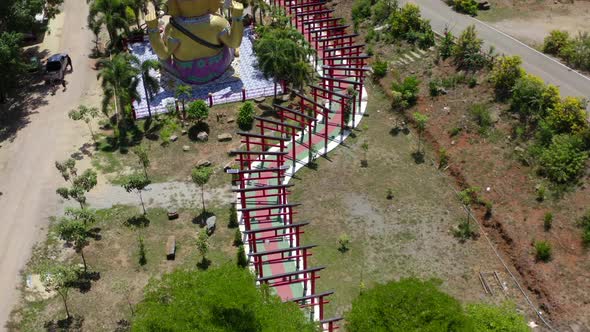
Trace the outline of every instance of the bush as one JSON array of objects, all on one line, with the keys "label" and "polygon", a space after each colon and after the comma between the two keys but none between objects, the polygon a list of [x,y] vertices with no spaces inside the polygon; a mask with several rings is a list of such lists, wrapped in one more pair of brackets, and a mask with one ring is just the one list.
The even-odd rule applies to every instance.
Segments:
[{"label": "bush", "polygon": [[590,247],[590,212],[588,212],[580,219],[579,224],[579,226],[582,227],[583,232],[582,239],[584,246],[589,247]]},{"label": "bush", "polygon": [[251,129],[254,121],[255,112],[253,103],[247,100],[240,108],[238,113],[237,122],[239,128],[246,131]]},{"label": "bush", "polygon": [[376,60],[372,65],[373,73],[373,77],[378,80],[386,76],[388,67],[388,63],[385,61]]},{"label": "bush", "polygon": [[440,148],[439,151],[439,164],[438,168],[441,169],[442,169],[448,165],[449,157],[447,150],[444,148]]},{"label": "bush", "polygon": [[434,34],[430,25],[429,21],[421,18],[420,10],[418,6],[413,4],[408,3],[400,9],[394,10],[391,16],[390,28],[391,37],[395,40],[404,40],[412,44],[418,43],[420,48],[425,49],[433,46],[435,42],[434,38]]},{"label": "bush", "polygon": [[341,234],[338,240],[339,246],[338,250],[343,253],[349,250],[349,246],[350,240],[349,236],[345,234]]},{"label": "bush", "polygon": [[401,83],[395,82],[392,85],[392,89],[399,94],[399,107],[403,109],[413,106],[416,102],[418,97],[419,89],[419,85],[420,81],[414,76],[407,76]]},{"label": "bush", "polygon": [[492,120],[490,112],[487,105],[483,104],[473,104],[470,109],[470,113],[474,120],[480,128],[479,132],[484,135],[492,125]]},{"label": "bush", "polygon": [[235,232],[234,235],[233,245],[237,247],[238,247],[244,244],[242,238],[242,234],[238,227]]},{"label": "bush", "polygon": [[390,16],[393,12],[399,9],[397,2],[386,0],[380,0],[375,3],[372,9],[372,19],[375,24],[381,24],[385,22]]},{"label": "bush", "polygon": [[237,265],[239,267],[244,268],[248,266],[248,260],[246,256],[244,246],[242,245],[241,244],[238,248],[236,255]]},{"label": "bush", "polygon": [[515,81],[512,93],[511,107],[513,111],[518,112],[521,122],[525,124],[533,124],[545,116],[547,110],[544,104],[543,96],[546,89],[544,82],[537,76],[527,74]]},{"label": "bush", "polygon": [[463,13],[474,16],[477,15],[478,9],[478,5],[476,1],[474,0],[454,0],[453,3],[453,8],[458,12]]},{"label": "bush", "polygon": [[371,17],[371,0],[356,0],[353,5],[351,13],[354,23],[357,24],[366,19]]},{"label": "bush", "polygon": [[543,151],[540,157],[541,167],[542,171],[547,175],[550,180],[556,183],[567,183],[576,179],[585,168],[585,163],[589,154],[581,150],[582,142],[578,137],[562,134],[553,137],[551,145]]},{"label": "bush", "polygon": [[229,228],[237,228],[239,225],[237,214],[237,210],[235,204],[230,204],[229,213],[228,229]]},{"label": "bush", "polygon": [[573,133],[578,133],[582,132],[588,128],[588,122],[586,118],[587,114],[586,115],[585,105],[580,98],[573,97],[567,97],[560,103],[558,103],[554,109],[550,110],[546,119],[547,123],[555,133],[562,133],[566,134]]},{"label": "bush", "polygon": [[189,103],[187,111],[187,115],[190,120],[200,122],[204,120],[208,117],[209,113],[209,107],[205,102],[205,101],[199,99],[193,102]]},{"label": "bush", "polygon": [[443,37],[438,48],[438,52],[440,57],[444,60],[445,60],[451,56],[453,52],[453,48],[455,44],[455,38],[452,33],[445,28],[445,30],[443,34]]},{"label": "bush", "polygon": [[364,292],[353,301],[351,310],[345,314],[346,330],[350,332],[385,331],[467,331],[468,321],[459,302],[452,297],[440,291],[434,281],[423,281],[411,278],[380,285]]},{"label": "bush", "polygon": [[580,33],[573,39],[572,39],[561,48],[559,55],[562,58],[570,65],[576,68],[586,70],[590,70],[590,34],[583,32],[585,33]]},{"label": "bush", "polygon": [[487,304],[471,304],[466,306],[466,313],[471,324],[470,328],[472,331],[485,332],[498,332],[502,331],[519,332],[529,332],[530,330],[524,317],[516,312],[514,305],[509,304],[505,304],[499,307]]},{"label": "bush", "polygon": [[254,275],[246,269],[239,268],[233,264],[226,264],[218,268],[211,268],[205,271],[194,271],[178,269],[159,278],[153,278],[145,289],[144,299],[137,306],[137,310],[133,318],[132,331],[263,331],[304,332],[316,331],[315,324],[306,317],[297,304],[290,302],[283,302],[276,296],[264,291],[264,287],[257,288]]},{"label": "bush", "polygon": [[429,82],[429,90],[430,96],[434,97],[440,95],[441,93],[441,83],[439,79],[435,79]]},{"label": "bush", "polygon": [[503,56],[496,61],[493,67],[491,79],[496,91],[496,93],[501,100],[508,97],[517,80],[522,77],[525,73],[521,66],[522,62],[521,58],[518,56]]},{"label": "bush", "polygon": [[547,212],[544,216],[543,222],[544,228],[545,231],[549,231],[551,228],[552,227],[553,215],[551,212]]},{"label": "bush", "polygon": [[459,69],[474,71],[478,70],[487,65],[487,61],[486,57],[482,52],[481,48],[483,44],[483,41],[477,37],[477,33],[474,25],[469,25],[462,33],[456,42],[456,44],[453,50],[453,55],[455,63]]},{"label": "bush", "polygon": [[568,45],[570,36],[567,31],[556,30],[552,30],[548,36],[544,40],[543,48],[543,52],[554,55],[559,55],[562,49]]},{"label": "bush", "polygon": [[552,252],[552,248],[551,244],[546,241],[535,241],[534,245],[535,249],[535,256],[538,261],[548,262],[551,258]]}]

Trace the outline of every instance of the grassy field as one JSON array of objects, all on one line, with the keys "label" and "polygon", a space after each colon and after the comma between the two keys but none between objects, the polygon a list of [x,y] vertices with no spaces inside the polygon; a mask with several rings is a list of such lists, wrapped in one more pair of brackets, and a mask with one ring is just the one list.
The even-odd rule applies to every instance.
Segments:
[{"label": "grassy field", "polygon": [[[305,230],[304,243],[320,245],[313,250],[312,265],[326,266],[319,281],[319,290],[336,290],[327,313],[339,316],[350,307],[350,303],[364,287],[405,277],[435,278],[442,281],[442,289],[466,302],[490,301],[499,303],[505,300],[520,301],[511,291],[486,298],[480,282],[479,272],[498,271],[505,278],[504,272],[490,249],[483,240],[459,242],[450,231],[466,216],[450,186],[454,180],[439,174],[432,163],[415,164],[412,154],[417,146],[415,136],[402,133],[394,136],[391,132],[397,118],[389,109],[389,99],[377,88],[369,88],[370,100],[367,113],[354,137],[330,154],[328,159],[319,159],[317,170],[305,169],[298,173],[291,201],[303,203],[298,218],[312,222]],[[347,234],[351,239],[349,251],[342,253],[338,250],[340,234]],[[368,144],[368,168],[360,167],[364,152],[362,148],[363,142]],[[392,191],[394,199],[387,199],[388,190]],[[432,154],[427,151],[427,161]]]},{"label": "grassy field", "polygon": [[[110,209],[98,211],[99,221],[95,224],[100,240],[91,240],[88,246],[84,249],[90,271],[94,273],[94,278],[84,288],[74,289],[70,292],[69,306],[74,315],[83,319],[81,330],[92,331],[114,331],[132,318],[128,301],[133,305],[139,302],[143,295],[143,289],[151,278],[156,278],[176,268],[185,268],[198,271],[197,264],[201,259],[196,249],[195,240],[201,227],[192,220],[201,212],[193,210],[182,210],[178,219],[169,221],[164,209],[149,209],[147,217],[149,225],[139,228],[130,226],[128,221],[141,213],[136,207],[116,206]],[[65,317],[65,311],[58,295],[44,301],[34,293],[24,290],[21,306],[13,311],[10,331],[43,331]],[[234,230],[227,228],[228,213],[226,207],[212,207],[208,210],[217,216],[217,229],[209,239],[210,246],[207,258],[211,260],[212,266],[217,266],[229,261],[234,261],[236,249],[232,245]],[[24,273],[25,276],[36,271],[40,263],[47,259],[53,259],[80,262],[80,256],[71,249],[64,249],[64,244],[55,238],[52,228],[46,242],[39,245]],[[169,235],[174,235],[177,243],[176,260],[172,261],[166,260],[166,241]],[[138,263],[138,238],[141,234],[144,238],[148,263],[142,266]],[[123,290],[116,284],[125,285]]]}]

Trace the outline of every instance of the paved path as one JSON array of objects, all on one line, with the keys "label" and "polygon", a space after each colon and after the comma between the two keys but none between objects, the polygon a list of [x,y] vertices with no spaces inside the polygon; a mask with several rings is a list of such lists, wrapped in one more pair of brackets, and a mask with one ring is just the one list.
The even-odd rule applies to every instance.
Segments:
[{"label": "paved path", "polygon": [[578,96],[590,99],[590,78],[584,76],[562,64],[558,61],[539,52],[512,37],[489,25],[472,17],[455,12],[441,0],[401,0],[402,3],[411,2],[419,5],[423,16],[431,21],[432,28],[438,32],[442,32],[446,26],[456,35],[470,25],[474,24],[480,37],[485,41],[486,47],[493,45],[498,53],[509,55],[519,55],[523,60],[523,66],[530,73],[541,77],[548,83],[558,86],[563,96]]},{"label": "paved path", "polygon": [[91,67],[88,53],[92,47],[93,34],[86,29],[87,7],[86,1],[78,0],[66,0],[63,9],[64,14],[60,15],[50,23],[51,33],[46,36],[43,44],[39,45],[40,50],[47,49],[49,54],[61,51],[67,52],[72,56],[74,71],[65,75],[68,83],[66,92],[60,86],[53,96],[47,88],[41,86],[32,88],[31,99],[37,99],[36,106],[26,107],[30,114],[26,126],[18,131],[12,139],[0,142],[0,190],[3,194],[0,199],[0,331],[5,330],[4,326],[10,311],[17,299],[18,293],[16,287],[19,281],[19,270],[23,268],[30,255],[32,246],[44,235],[42,229],[47,223],[48,217],[56,214],[61,207],[55,190],[62,182],[53,164],[55,160],[65,159],[84,143],[90,140],[87,128],[68,119],[67,112],[82,102],[90,100],[98,102],[96,73]]}]

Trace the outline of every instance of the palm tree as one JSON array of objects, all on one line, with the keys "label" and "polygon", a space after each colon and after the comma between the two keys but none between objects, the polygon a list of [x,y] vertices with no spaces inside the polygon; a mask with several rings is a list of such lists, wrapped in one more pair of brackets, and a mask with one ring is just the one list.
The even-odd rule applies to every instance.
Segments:
[{"label": "palm tree", "polygon": [[128,0],[128,4],[132,9],[133,10],[136,21],[137,27],[139,29],[141,24],[140,23],[140,13],[146,13],[147,11],[147,7],[149,0]]},{"label": "palm tree", "polygon": [[94,0],[90,6],[89,17],[89,22],[92,20],[105,25],[111,42],[111,48],[118,44],[119,40],[119,31],[122,30],[128,33],[129,29],[129,23],[126,18],[125,11],[126,5],[124,1],[120,0]]},{"label": "palm tree", "polygon": [[252,9],[252,17],[254,21],[255,24],[256,22],[256,13],[258,10],[259,16],[259,22],[262,26],[263,24],[263,17],[270,8],[270,5],[264,0],[247,0],[246,5],[251,7]]},{"label": "palm tree", "polygon": [[149,117],[151,117],[151,111],[149,101],[153,99],[153,95],[158,92],[160,86],[158,79],[150,75],[151,70],[159,70],[161,67],[161,63],[157,60],[147,60],[142,62],[140,68],[143,85],[145,92],[147,101]]},{"label": "palm tree", "polygon": [[111,59],[103,59],[98,62],[101,68],[96,79],[102,79],[103,98],[102,103],[103,112],[106,112],[111,101],[114,97],[117,120],[118,122],[122,110],[134,100],[138,101],[142,100],[136,89],[139,83],[139,78],[141,65],[138,58],[128,53],[115,54]]},{"label": "palm tree", "polygon": [[175,94],[176,98],[181,100],[182,108],[182,116],[183,120],[186,118],[185,105],[186,100],[190,98],[192,95],[192,87],[189,85],[179,85],[176,89]]}]

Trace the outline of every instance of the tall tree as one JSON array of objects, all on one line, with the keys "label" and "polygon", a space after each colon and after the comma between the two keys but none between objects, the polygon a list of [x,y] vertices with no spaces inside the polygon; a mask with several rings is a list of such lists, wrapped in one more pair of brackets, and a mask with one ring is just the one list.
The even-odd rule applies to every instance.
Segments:
[{"label": "tall tree", "polygon": [[[140,67],[142,80],[148,103],[153,99],[153,95],[157,93],[160,87],[159,80],[151,74],[154,71],[161,69],[161,63],[157,60],[147,60],[142,62]],[[151,110],[148,106],[149,116],[151,118]]]},{"label": "tall tree", "polygon": [[182,109],[182,115],[184,120],[186,117],[185,103],[192,95],[192,87],[189,85],[184,85],[184,84],[177,86],[177,87],[175,91],[175,98],[181,101]]},{"label": "tall tree", "polygon": [[61,174],[65,181],[70,183],[70,187],[61,187],[56,190],[56,193],[65,199],[73,199],[79,203],[81,209],[85,209],[86,199],[85,194],[95,187],[97,183],[97,173],[91,169],[87,169],[83,173],[79,175],[75,166],[75,160],[71,159],[71,158],[63,162],[55,162],[55,166]]},{"label": "tall tree", "polygon": [[148,178],[141,174],[135,173],[136,174],[129,175],[124,181],[121,185],[128,193],[135,191],[139,196],[143,211],[144,216],[147,214],[142,196],[142,193],[145,189],[151,182]]},{"label": "tall tree", "polygon": [[207,265],[206,262],[207,261],[206,256],[208,252],[209,248],[208,238],[209,238],[206,230],[202,229],[199,233],[199,234],[196,240],[196,246],[198,251],[202,258],[202,265],[205,266]]},{"label": "tall tree", "polygon": [[12,32],[2,32],[0,35],[0,103],[5,102],[9,91],[14,87],[18,77],[24,73],[26,66],[22,60],[23,58],[20,44],[22,37],[20,33]]},{"label": "tall tree", "polygon": [[95,107],[88,107],[84,105],[79,105],[77,109],[72,109],[68,114],[69,118],[75,121],[84,121],[87,125],[90,131],[92,139],[96,143],[95,135],[92,129],[91,121],[99,115],[99,110]]},{"label": "tall tree", "polygon": [[201,188],[203,212],[207,211],[206,210],[205,206],[204,193],[204,186],[206,185],[210,178],[212,171],[210,167],[199,167],[193,169],[191,175],[193,182],[196,184]]},{"label": "tall tree", "polygon": [[417,127],[419,136],[418,139],[418,149],[417,153],[422,155],[424,154],[422,145],[423,135],[424,131],[425,131],[428,120],[428,116],[425,115],[418,112],[414,112],[413,117]]},{"label": "tall tree", "polygon": [[126,4],[124,0],[93,0],[90,7],[89,15],[94,21],[104,25],[108,33],[111,44],[110,47],[112,49],[116,48],[120,41],[120,32],[129,32],[129,23],[126,17]]},{"label": "tall tree", "polygon": [[126,53],[120,53],[112,57],[112,59],[103,59],[98,62],[101,68],[97,76],[98,79],[102,79],[101,85],[103,90],[103,97],[102,104],[103,112],[107,112],[110,103],[114,97],[117,119],[118,121],[125,108],[131,104],[132,100],[140,101],[141,98],[137,91],[137,87],[139,82],[138,77],[140,73],[140,61],[136,56]]},{"label": "tall tree", "polygon": [[47,264],[41,271],[41,280],[46,290],[52,292],[57,292],[62,299],[68,320],[71,316],[68,305],[69,292],[74,285],[74,284],[78,279],[78,268],[73,265],[67,265],[57,262],[52,262]]}]

